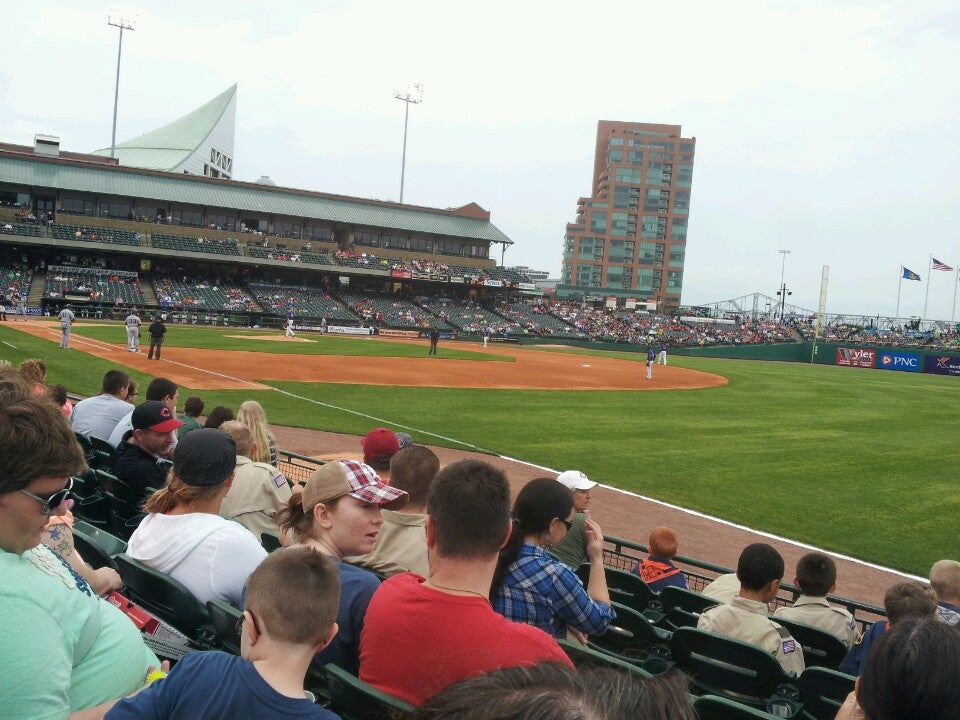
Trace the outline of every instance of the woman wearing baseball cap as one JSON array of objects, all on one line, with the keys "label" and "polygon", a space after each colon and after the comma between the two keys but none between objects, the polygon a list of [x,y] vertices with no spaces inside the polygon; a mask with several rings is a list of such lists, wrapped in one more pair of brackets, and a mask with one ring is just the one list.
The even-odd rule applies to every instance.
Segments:
[{"label": "woman wearing baseball cap", "polygon": [[341,581],[341,597],[337,621],[340,629],[334,639],[313,661],[315,668],[333,662],[356,676],[359,669],[359,641],[367,606],[380,581],[376,575],[366,570],[343,562],[345,556],[363,555],[371,551],[383,521],[380,512],[381,508],[395,510],[404,506],[408,498],[407,493],[384,483],[371,466],[352,461],[336,461],[324,464],[305,482],[301,493],[295,493],[277,517],[281,537],[293,534],[298,544],[309,546],[338,562]]},{"label": "woman wearing baseball cap", "polygon": [[169,481],[146,501],[145,508],[148,513],[131,537],[126,551],[128,555],[178,580],[202,603],[217,599],[240,608],[243,587],[249,575],[267,555],[256,537],[243,526],[219,515],[221,504],[232,484],[236,461],[236,446],[232,437],[217,429],[199,429],[187,434],[177,447]]}]

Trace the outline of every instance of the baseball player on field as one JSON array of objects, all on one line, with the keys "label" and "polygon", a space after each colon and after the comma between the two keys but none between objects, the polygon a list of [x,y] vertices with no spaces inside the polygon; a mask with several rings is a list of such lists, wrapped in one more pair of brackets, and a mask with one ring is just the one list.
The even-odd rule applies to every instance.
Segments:
[{"label": "baseball player on field", "polygon": [[136,310],[134,308],[125,319],[127,338],[128,351],[133,352],[140,352],[140,329],[141,321]]},{"label": "baseball player on field", "polygon": [[651,380],[653,376],[653,366],[655,362],[656,357],[656,353],[652,346],[648,346],[646,364],[646,379]]}]

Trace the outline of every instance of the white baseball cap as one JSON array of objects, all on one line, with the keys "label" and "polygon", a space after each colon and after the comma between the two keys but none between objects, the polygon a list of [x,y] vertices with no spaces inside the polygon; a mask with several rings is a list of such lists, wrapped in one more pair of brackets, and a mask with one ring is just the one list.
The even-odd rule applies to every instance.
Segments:
[{"label": "white baseball cap", "polygon": [[571,490],[590,490],[598,484],[590,480],[583,472],[575,470],[569,470],[561,473],[556,479]]}]

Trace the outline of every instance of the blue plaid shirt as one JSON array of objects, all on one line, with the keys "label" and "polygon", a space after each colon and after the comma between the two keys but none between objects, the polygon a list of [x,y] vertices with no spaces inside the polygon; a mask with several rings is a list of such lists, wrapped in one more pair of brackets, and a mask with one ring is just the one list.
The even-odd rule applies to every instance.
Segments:
[{"label": "blue plaid shirt", "polygon": [[589,597],[581,582],[571,569],[553,558],[538,546],[524,542],[516,560],[508,566],[501,585],[493,596],[493,606],[496,611],[511,620],[536,626],[554,637],[565,637],[568,626],[589,635],[603,633],[617,614],[609,605],[598,602]]}]

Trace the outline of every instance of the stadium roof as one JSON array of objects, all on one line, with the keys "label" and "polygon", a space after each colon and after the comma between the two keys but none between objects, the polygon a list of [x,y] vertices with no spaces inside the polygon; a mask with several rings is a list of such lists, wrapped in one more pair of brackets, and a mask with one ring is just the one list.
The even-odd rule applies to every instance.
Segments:
[{"label": "stadium roof", "polygon": [[[165,171],[173,171],[179,168],[210,136],[235,100],[237,85],[235,84],[225,91],[200,107],[177,120],[138,137],[116,145],[116,156],[121,165]],[[111,148],[94,150],[92,154],[110,156]]]},{"label": "stadium roof", "polygon": [[34,148],[24,147],[17,153],[6,148],[0,149],[0,182],[33,187],[124,197],[140,198],[172,203],[249,211],[255,213],[371,227],[482,240],[510,245],[514,242],[489,221],[489,213],[473,203],[454,209],[439,209],[408,205],[178,173],[168,173],[58,158],[41,158],[32,154]]}]

